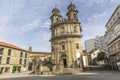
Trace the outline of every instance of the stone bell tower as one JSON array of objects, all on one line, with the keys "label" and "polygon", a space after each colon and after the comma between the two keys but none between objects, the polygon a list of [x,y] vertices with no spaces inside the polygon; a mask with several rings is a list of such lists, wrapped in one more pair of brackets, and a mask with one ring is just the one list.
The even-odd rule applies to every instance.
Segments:
[{"label": "stone bell tower", "polygon": [[68,7],[68,11],[66,15],[67,15],[67,19],[63,18],[60,13],[59,9],[57,7],[53,8],[51,18],[50,16],[51,22],[51,28],[50,26],[51,34],[51,40],[50,38],[51,46],[52,58],[55,62],[55,64],[59,66],[61,63],[62,61],[62,65],[65,67],[75,67],[77,63],[77,61],[80,57],[80,56],[82,53],[82,44],[81,40],[82,36],[81,34],[82,30],[80,23],[78,19],[78,12],[75,5],[71,3],[70,3]]}]

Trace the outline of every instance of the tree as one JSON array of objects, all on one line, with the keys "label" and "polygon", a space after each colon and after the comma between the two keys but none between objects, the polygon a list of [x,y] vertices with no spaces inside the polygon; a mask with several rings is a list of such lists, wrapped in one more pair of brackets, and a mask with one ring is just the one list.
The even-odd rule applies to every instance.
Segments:
[{"label": "tree", "polygon": [[97,65],[97,57],[93,59],[93,65]]},{"label": "tree", "polygon": [[42,61],[39,56],[35,56],[34,58],[33,56],[32,63],[32,70],[35,74],[39,74],[39,68],[41,63],[42,65]]},{"label": "tree", "polygon": [[105,53],[106,52],[99,52],[97,56],[97,61],[101,61],[104,60],[105,56],[106,56]]},{"label": "tree", "polygon": [[43,66],[45,66],[49,68],[50,70],[51,71],[52,71],[52,67],[55,65],[52,61],[52,59],[53,58],[49,57],[43,60],[45,61],[42,62]]},{"label": "tree", "polygon": [[29,62],[28,70],[29,69],[31,72],[32,68],[32,62]]}]

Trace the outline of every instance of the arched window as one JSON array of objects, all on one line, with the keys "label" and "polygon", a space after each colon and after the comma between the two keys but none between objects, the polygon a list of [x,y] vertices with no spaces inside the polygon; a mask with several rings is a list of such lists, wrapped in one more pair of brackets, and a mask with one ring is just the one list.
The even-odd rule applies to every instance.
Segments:
[{"label": "arched window", "polygon": [[79,49],[79,43],[76,43],[76,49]]},{"label": "arched window", "polygon": [[62,50],[65,50],[65,45],[62,44],[61,47]]},{"label": "arched window", "polygon": [[57,22],[59,19],[60,18],[56,18]]},{"label": "arched window", "polygon": [[61,33],[64,33],[64,27],[61,28]]},{"label": "arched window", "polygon": [[76,14],[73,14],[73,18],[75,19],[76,18]]},{"label": "arched window", "polygon": [[78,30],[77,32],[77,27],[75,25],[74,29],[74,33],[75,31],[77,34]]}]

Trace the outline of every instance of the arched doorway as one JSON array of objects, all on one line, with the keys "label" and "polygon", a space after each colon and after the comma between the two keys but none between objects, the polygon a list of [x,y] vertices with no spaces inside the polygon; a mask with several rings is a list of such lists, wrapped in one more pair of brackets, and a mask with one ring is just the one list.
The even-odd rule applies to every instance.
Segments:
[{"label": "arched doorway", "polygon": [[62,58],[64,68],[67,68],[67,55],[65,54],[61,54],[61,60]]}]

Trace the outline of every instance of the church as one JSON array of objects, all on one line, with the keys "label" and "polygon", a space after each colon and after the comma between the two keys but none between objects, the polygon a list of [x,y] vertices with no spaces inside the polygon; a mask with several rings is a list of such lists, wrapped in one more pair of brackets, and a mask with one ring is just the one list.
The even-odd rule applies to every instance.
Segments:
[{"label": "church", "polygon": [[82,44],[81,40],[82,36],[81,33],[82,31],[81,24],[78,18],[78,12],[80,12],[76,9],[76,5],[75,5],[72,3],[70,3],[67,8],[68,10],[66,14],[67,18],[67,19],[62,17],[62,16],[59,9],[57,7],[53,8],[51,18],[50,16],[51,22],[51,28],[50,26],[51,33],[51,37],[50,41],[51,43],[51,47],[52,59],[56,65],[56,67],[60,65],[61,64],[62,64],[64,68],[73,68],[77,66],[75,65],[80,65],[80,60],[79,60],[82,55],[83,51],[82,53]]}]

